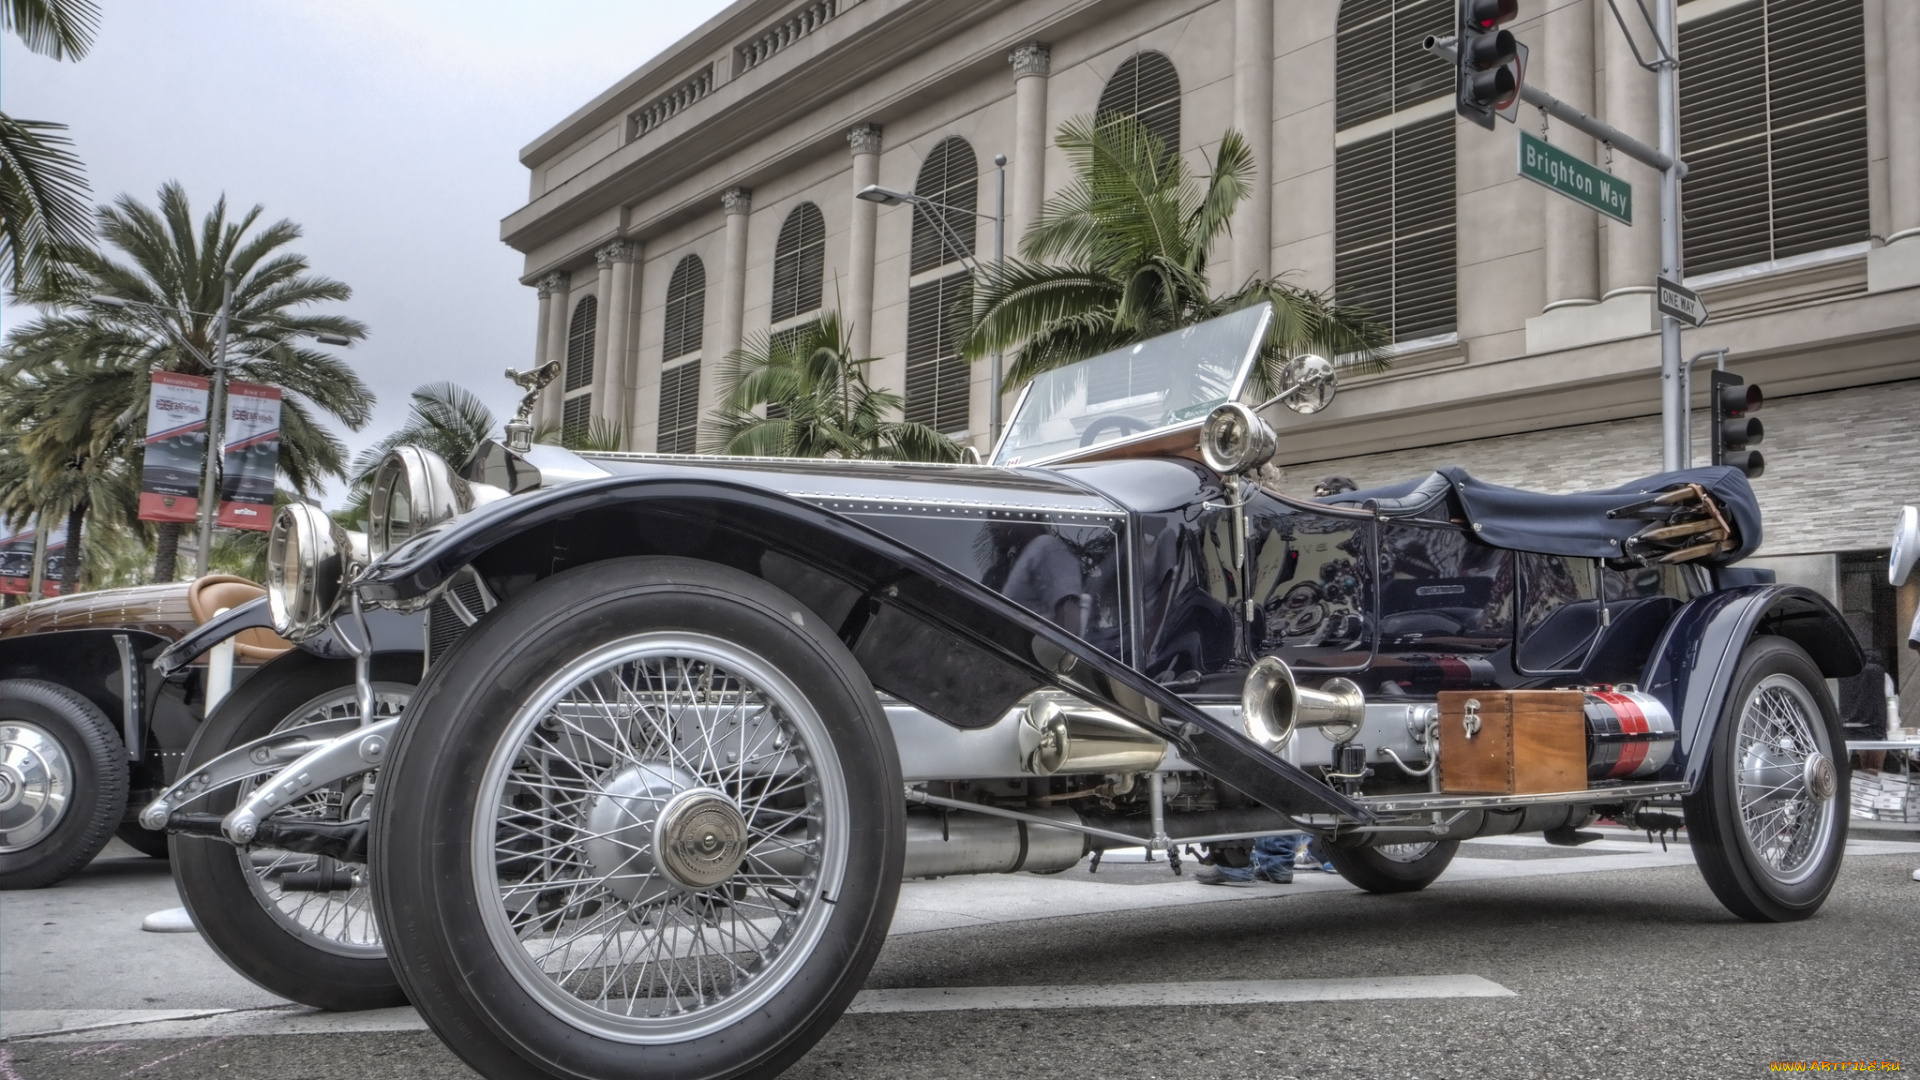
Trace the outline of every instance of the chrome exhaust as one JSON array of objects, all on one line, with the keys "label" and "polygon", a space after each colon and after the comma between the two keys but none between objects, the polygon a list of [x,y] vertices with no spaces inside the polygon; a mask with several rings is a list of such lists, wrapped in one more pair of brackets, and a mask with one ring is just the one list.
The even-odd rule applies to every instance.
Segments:
[{"label": "chrome exhaust", "polygon": [[1243,684],[1243,728],[1250,738],[1270,752],[1278,753],[1286,747],[1298,727],[1318,727],[1337,742],[1348,739],[1358,732],[1366,713],[1365,695],[1359,686],[1347,678],[1329,678],[1318,691],[1300,687],[1288,664],[1271,654],[1256,661]]}]

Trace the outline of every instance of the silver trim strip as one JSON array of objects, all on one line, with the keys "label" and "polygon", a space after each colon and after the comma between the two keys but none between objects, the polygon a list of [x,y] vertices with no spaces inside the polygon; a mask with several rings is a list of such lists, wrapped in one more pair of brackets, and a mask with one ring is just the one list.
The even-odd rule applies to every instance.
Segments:
[{"label": "silver trim strip", "polygon": [[1369,809],[1381,812],[1408,812],[1506,808],[1522,806],[1605,802],[1686,793],[1688,784],[1676,781],[1628,785],[1568,792],[1515,795],[1457,795],[1437,794],[1360,796],[1354,800]]}]

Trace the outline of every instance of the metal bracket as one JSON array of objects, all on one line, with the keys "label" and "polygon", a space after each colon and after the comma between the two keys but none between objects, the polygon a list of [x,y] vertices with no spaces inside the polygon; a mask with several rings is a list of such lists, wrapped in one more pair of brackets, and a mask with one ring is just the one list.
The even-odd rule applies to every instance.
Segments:
[{"label": "metal bracket", "polygon": [[221,830],[230,842],[243,846],[252,842],[263,820],[299,796],[380,767],[400,718],[396,717],[351,730],[316,747],[277,772],[271,779],[247,795],[222,821]]},{"label": "metal bracket", "polygon": [[130,636],[126,634],[114,634],[113,639],[121,660],[123,707],[123,740],[129,761],[139,761],[142,757],[144,740],[141,728],[141,720],[144,704],[144,674]]},{"label": "metal bracket", "polygon": [[1482,721],[1479,713],[1480,703],[1478,699],[1468,699],[1464,705],[1463,716],[1462,720],[1465,737],[1470,740],[1476,737],[1482,726]]},{"label": "metal bracket", "polygon": [[358,727],[357,717],[308,724],[292,730],[271,734],[238,746],[212,759],[166,789],[140,813],[142,827],[156,831],[165,830],[170,815],[194,800],[222,787],[278,771],[288,762],[296,760],[341,734],[355,732]]}]

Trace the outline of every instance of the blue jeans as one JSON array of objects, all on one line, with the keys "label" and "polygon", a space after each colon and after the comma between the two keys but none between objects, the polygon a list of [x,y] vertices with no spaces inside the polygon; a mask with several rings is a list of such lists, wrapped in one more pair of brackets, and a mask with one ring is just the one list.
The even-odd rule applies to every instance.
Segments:
[{"label": "blue jeans", "polygon": [[1291,876],[1296,853],[1300,845],[1310,838],[1294,835],[1262,837],[1257,841],[1250,855],[1251,869],[1265,876]]}]

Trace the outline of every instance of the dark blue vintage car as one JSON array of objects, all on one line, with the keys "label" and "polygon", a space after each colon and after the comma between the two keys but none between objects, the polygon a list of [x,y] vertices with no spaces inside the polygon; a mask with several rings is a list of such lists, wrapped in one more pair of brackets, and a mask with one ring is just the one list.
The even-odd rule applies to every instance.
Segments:
[{"label": "dark blue vintage car", "polygon": [[[270,621],[282,636],[352,642],[366,610],[428,610],[429,669],[403,715],[298,745],[299,758],[210,815],[193,802],[228,774],[214,758],[201,791],[178,785],[147,810],[148,825],[245,847],[263,838],[323,855],[340,888],[370,882],[394,975],[455,1051],[486,1076],[765,1076],[799,1057],[837,1018],[862,983],[884,938],[902,877],[1061,869],[1112,846],[1231,851],[1262,835],[1300,830],[1322,838],[1341,874],[1370,892],[1416,891],[1441,875],[1463,838],[1528,831],[1577,846],[1600,817],[1651,831],[1686,827],[1707,884],[1741,918],[1773,922],[1811,916],[1834,883],[1844,845],[1847,774],[1827,680],[1862,665],[1854,638],[1824,598],[1733,566],[1760,543],[1760,516],[1744,475],[1724,467],[1653,476],[1604,492],[1552,497],[1490,486],[1450,468],[1389,488],[1304,500],[1271,487],[1269,407],[1320,408],[1334,390],[1325,360],[1295,360],[1275,402],[1242,400],[1269,310],[1254,308],[1041,376],[1027,388],[990,463],[958,466],[574,453],[528,445],[522,421],[458,470],[420,450],[396,451],[374,483],[369,555],[316,511],[287,506],[274,531]],[[294,814],[315,795],[378,773],[371,810]],[[337,976],[281,941],[279,963],[313,984]],[[392,993],[391,977],[361,973],[367,1003]],[[290,756],[272,737],[228,754]]]}]

